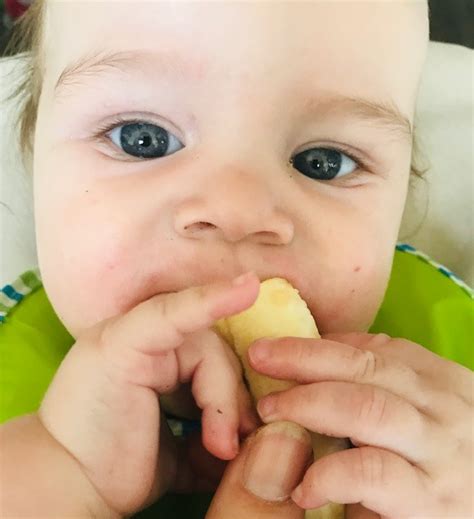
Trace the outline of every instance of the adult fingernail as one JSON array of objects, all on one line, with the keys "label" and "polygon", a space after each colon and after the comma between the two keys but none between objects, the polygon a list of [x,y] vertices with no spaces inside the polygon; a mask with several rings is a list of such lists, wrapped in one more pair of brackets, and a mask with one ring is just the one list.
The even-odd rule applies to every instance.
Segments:
[{"label": "adult fingernail", "polygon": [[301,480],[308,462],[312,457],[311,438],[309,433],[301,426],[288,422],[281,421],[270,424],[260,429],[253,439],[244,469],[244,485],[249,492],[266,501],[285,501]]},{"label": "adult fingernail", "polygon": [[266,339],[264,339],[252,344],[248,351],[249,356],[254,362],[263,361],[270,357],[269,341]]}]

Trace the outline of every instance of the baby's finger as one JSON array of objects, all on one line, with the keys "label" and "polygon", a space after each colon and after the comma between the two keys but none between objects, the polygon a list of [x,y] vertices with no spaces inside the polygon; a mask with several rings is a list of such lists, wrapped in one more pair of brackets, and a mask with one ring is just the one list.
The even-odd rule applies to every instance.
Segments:
[{"label": "baby's finger", "polygon": [[[202,438],[204,446],[213,454],[218,457],[226,460],[234,458],[239,448],[239,438],[238,433],[240,417],[238,400],[240,380],[228,358],[221,338],[215,333],[211,331],[205,331],[198,335],[200,339],[198,348],[201,352],[199,361],[194,370],[192,381],[192,392],[198,406],[203,409],[202,420]],[[185,351],[178,351],[178,357],[185,357]]]},{"label": "baby's finger", "polygon": [[204,286],[194,287],[175,293],[161,294],[141,303],[126,314],[103,321],[98,330],[99,347],[111,378],[122,380],[137,385],[153,388],[159,393],[169,393],[174,389],[180,376],[178,362],[173,350],[181,346],[189,334],[211,327],[219,318],[234,314],[250,306],[256,299],[259,289],[259,280],[252,271],[237,283],[231,282],[222,282]]},{"label": "baby's finger", "polygon": [[244,437],[251,433],[258,427],[262,425],[262,423],[256,411],[254,402],[244,381],[243,374],[242,365],[232,348],[219,333],[218,335],[224,350],[235,373],[236,377],[239,382],[238,387],[238,403],[240,420],[239,433]]},{"label": "baby's finger", "polygon": [[430,510],[434,512],[433,501],[427,491],[428,477],[424,472],[396,454],[385,450],[372,447],[363,447],[338,452],[321,458],[308,469],[301,484],[294,491],[291,497],[299,506],[306,509],[317,508],[331,502],[343,504],[360,503],[365,507],[386,517],[401,517],[422,515],[427,516],[426,511]]},{"label": "baby's finger", "polygon": [[[233,395],[226,405],[222,404],[220,410],[230,407],[234,409],[239,421],[238,431],[230,431],[233,435],[237,432],[244,437],[258,427],[261,423],[256,412],[255,407],[243,382],[242,367],[235,355],[222,337],[212,329],[208,329],[188,335],[183,346],[176,350],[179,366],[181,383],[194,378],[193,392],[195,400],[201,401],[201,406],[205,406],[211,397],[220,402],[223,400],[222,396],[227,393]],[[233,421],[234,413],[228,414],[221,418],[229,418]],[[207,431],[207,423],[203,422],[204,435]],[[194,371],[201,365],[197,379]],[[208,360],[202,365],[204,357]],[[208,396],[202,394],[204,390]]]},{"label": "baby's finger", "polygon": [[101,343],[105,346],[109,345],[116,350],[123,350],[131,347],[140,352],[147,354],[153,354],[177,348],[183,341],[185,335],[211,326],[220,318],[232,315],[250,306],[256,299],[259,289],[259,281],[254,272],[250,272],[232,281],[221,282],[208,285],[193,287],[174,293],[159,294],[141,303],[124,315],[107,320],[101,335]]}]

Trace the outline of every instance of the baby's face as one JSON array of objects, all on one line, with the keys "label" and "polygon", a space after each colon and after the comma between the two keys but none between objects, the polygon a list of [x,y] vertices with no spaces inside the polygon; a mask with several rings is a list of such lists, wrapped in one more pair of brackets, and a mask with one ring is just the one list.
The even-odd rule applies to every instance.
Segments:
[{"label": "baby's face", "polygon": [[[156,294],[232,277],[252,269],[262,278],[284,277],[297,287],[309,305],[321,332],[366,330],[372,322],[386,288],[408,183],[411,153],[411,131],[416,93],[427,44],[427,10],[424,0],[384,2],[102,2],[49,2],[45,41],[46,70],[37,123],[34,166],[35,205],[39,261],[45,287],[59,317],[75,338],[94,323],[125,311]],[[92,65],[99,58],[107,59],[107,63]]]}]

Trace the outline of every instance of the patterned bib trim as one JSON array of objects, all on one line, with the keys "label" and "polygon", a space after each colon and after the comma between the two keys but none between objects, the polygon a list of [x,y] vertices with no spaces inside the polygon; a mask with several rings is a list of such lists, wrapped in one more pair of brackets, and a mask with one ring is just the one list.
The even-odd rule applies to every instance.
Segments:
[{"label": "patterned bib trim", "polygon": [[15,305],[19,303],[24,297],[42,286],[41,276],[38,268],[24,272],[13,283],[5,285],[0,292],[0,324],[4,323],[7,315]]},{"label": "patterned bib trim", "polygon": [[408,244],[397,244],[396,249],[403,252],[414,255],[421,260],[437,269],[437,270],[456,284],[472,299],[474,299],[474,290],[451,271],[448,268],[433,260],[428,256],[424,253],[416,249]]}]

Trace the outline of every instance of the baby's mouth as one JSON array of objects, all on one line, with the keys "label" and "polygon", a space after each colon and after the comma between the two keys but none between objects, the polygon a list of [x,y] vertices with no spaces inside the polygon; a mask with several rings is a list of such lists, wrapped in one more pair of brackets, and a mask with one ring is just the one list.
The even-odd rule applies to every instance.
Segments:
[{"label": "baby's mouth", "polygon": [[170,394],[160,396],[160,403],[161,407],[167,414],[171,414],[177,417],[195,420],[200,419],[202,411],[196,404],[191,391],[191,383],[185,383],[179,387],[176,391]]}]

